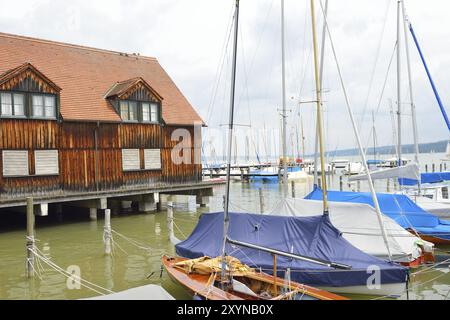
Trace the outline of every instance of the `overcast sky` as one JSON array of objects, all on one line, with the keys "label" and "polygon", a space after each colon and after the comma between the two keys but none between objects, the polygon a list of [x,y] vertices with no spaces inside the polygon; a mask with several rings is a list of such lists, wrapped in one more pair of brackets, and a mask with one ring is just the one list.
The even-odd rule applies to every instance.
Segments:
[{"label": "overcast sky", "polygon": [[[47,0],[35,1],[0,1],[0,31],[132,53],[156,57],[212,130],[227,122],[229,99],[231,44],[226,42],[234,4],[234,0],[152,0],[122,1],[118,0],[66,1]],[[375,110],[375,123],[378,146],[393,143],[393,134],[389,100],[396,110],[396,64],[394,59],[388,76],[385,94],[380,97],[388,66],[395,45],[397,0],[329,0],[329,24],[353,109],[361,128],[365,145],[372,126],[371,112]],[[236,123],[258,129],[278,129],[280,124],[281,82],[280,0],[241,0],[237,88]],[[307,153],[313,151],[313,105],[298,103],[313,99],[313,75],[311,49],[311,20],[308,0],[285,0],[286,22],[286,49],[287,89],[289,116],[288,144],[295,140],[294,133],[301,130],[299,112],[302,116]],[[443,0],[407,0],[406,5],[408,15],[415,29],[444,104],[450,104],[450,21],[450,2]],[[332,150],[356,146],[336,71],[336,67],[328,41],[326,45],[324,77],[327,149]],[[413,87],[418,117],[420,142],[427,142],[448,139],[449,135],[411,38],[409,38],[411,52]],[[412,143],[412,134],[404,50],[402,51],[403,69],[402,93],[404,111],[402,136],[405,143]],[[254,137],[261,148],[269,143],[260,131]],[[318,33],[321,29],[322,14],[317,0]],[[272,139],[277,140],[276,134],[272,133]],[[216,148],[222,151],[218,142]]]}]

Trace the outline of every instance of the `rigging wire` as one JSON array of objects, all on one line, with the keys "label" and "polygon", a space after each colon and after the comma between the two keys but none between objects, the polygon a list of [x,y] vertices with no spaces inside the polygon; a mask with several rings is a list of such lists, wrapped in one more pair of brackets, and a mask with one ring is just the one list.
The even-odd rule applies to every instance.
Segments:
[{"label": "rigging wire", "polygon": [[374,64],[372,70],[367,93],[365,100],[363,111],[358,129],[360,131],[363,124],[365,120],[366,113],[370,97],[372,90],[374,80],[376,71],[378,64],[382,43],[383,40],[386,27],[387,20],[388,14],[390,10],[391,5],[391,1],[388,1],[386,6],[383,23],[382,29],[378,43],[375,58]]}]

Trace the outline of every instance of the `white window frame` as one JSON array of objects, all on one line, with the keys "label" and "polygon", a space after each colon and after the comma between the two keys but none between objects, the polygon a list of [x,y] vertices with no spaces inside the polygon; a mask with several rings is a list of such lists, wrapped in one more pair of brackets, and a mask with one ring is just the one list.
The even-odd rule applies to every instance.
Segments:
[{"label": "white window frame", "polygon": [[[125,171],[137,171],[141,170],[140,151],[139,149],[122,149],[122,170]],[[131,160],[133,161],[131,162],[130,162],[129,158],[135,158]]]},{"label": "white window frame", "polygon": [[[25,102],[26,96],[25,94],[21,92],[9,91],[0,91],[0,116],[3,118],[26,118],[26,107]],[[9,114],[5,114],[3,110],[3,105],[5,96],[8,96],[10,101],[9,106],[11,113]],[[16,109],[18,105],[15,100],[19,96],[23,97],[22,98],[22,114],[17,114],[17,113]]]},{"label": "white window frame", "polygon": [[[35,175],[40,176],[44,176],[59,175],[59,154],[58,150],[35,150],[34,154],[35,166]],[[42,161],[47,163],[53,161],[55,166],[52,169],[48,166],[43,166],[39,163]]]},{"label": "white window frame", "polygon": [[[56,119],[57,108],[56,104],[57,104],[55,95],[43,94],[31,94],[31,102],[32,118],[39,119]],[[42,105],[39,105],[40,108],[42,108],[42,115],[36,115],[35,111],[35,107],[34,100],[35,96],[36,98],[38,97],[42,99]],[[49,107],[52,107],[53,113],[54,114],[48,116],[47,111]],[[47,103],[48,99],[52,98],[53,104],[53,105]]]},{"label": "white window frame", "polygon": [[[2,165],[3,171],[2,173],[4,177],[10,177],[29,176],[28,150],[2,150]],[[23,157],[23,159],[20,159],[24,165],[26,166],[22,167],[22,172],[13,166],[18,164],[17,158],[12,160],[11,157]],[[13,162],[8,164],[8,160]]]},{"label": "white window frame", "polygon": [[[145,170],[161,170],[162,168],[161,153],[161,149],[144,149],[144,166]],[[150,160],[155,158],[155,153],[158,153],[158,162],[156,163],[150,161]]]}]

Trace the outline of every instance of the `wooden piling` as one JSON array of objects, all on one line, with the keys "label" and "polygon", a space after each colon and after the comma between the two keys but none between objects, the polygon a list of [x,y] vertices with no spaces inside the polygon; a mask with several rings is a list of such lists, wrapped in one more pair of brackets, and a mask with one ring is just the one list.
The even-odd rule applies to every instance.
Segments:
[{"label": "wooden piling", "polygon": [[295,198],[295,182],[293,181],[291,182],[292,194],[292,198]]},{"label": "wooden piling", "polygon": [[357,191],[360,192],[361,188],[361,184],[359,179],[357,182]]},{"label": "wooden piling", "polygon": [[389,194],[390,190],[390,180],[388,177],[387,182],[386,190]]},{"label": "wooden piling", "polygon": [[259,197],[260,209],[260,213],[263,213],[264,211],[264,205],[263,198],[262,189],[260,188],[258,189]]},{"label": "wooden piling", "polygon": [[432,166],[432,171],[434,174],[435,170],[435,163],[433,163]]},{"label": "wooden piling", "polygon": [[27,258],[26,269],[28,278],[34,277],[34,250],[35,240],[34,235],[35,219],[34,215],[33,198],[28,196],[27,201],[27,229],[26,244]]},{"label": "wooden piling", "polygon": [[340,191],[343,191],[343,177],[341,174],[339,177],[339,185]]},{"label": "wooden piling", "polygon": [[428,164],[425,164],[425,172],[428,173]]},{"label": "wooden piling", "polygon": [[443,171],[442,168],[443,170],[442,164],[441,162],[439,166],[439,171],[442,172]]},{"label": "wooden piling", "polygon": [[104,244],[105,254],[107,255],[111,255],[112,248],[111,245],[112,240],[111,221],[111,210],[109,209],[105,209],[105,213],[104,230]]},{"label": "wooden piling", "polygon": [[172,201],[168,201],[167,204],[167,222],[169,239],[170,239],[174,236],[173,219],[174,219],[173,214],[173,203]]}]

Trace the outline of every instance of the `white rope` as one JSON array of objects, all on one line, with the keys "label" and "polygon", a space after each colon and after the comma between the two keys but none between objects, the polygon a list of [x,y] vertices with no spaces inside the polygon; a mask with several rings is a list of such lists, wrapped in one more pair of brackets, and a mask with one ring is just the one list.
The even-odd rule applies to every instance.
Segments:
[{"label": "white rope", "polygon": [[[44,254],[37,248],[36,247],[34,251],[33,249],[33,254],[40,259],[50,267],[54,269],[54,270],[67,277],[68,278],[74,278],[74,275],[71,274],[59,266],[57,265],[48,258],[40,254]],[[95,289],[93,288],[97,288],[106,292],[110,293],[114,293],[114,292],[110,290],[95,284],[78,276],[76,276],[76,277],[80,284],[89,289],[99,294],[104,295],[106,294]]]},{"label": "white rope", "polygon": [[178,226],[175,222],[176,221],[172,221],[174,226],[175,226],[176,229],[180,232],[184,239],[188,238],[187,237]]}]

